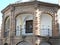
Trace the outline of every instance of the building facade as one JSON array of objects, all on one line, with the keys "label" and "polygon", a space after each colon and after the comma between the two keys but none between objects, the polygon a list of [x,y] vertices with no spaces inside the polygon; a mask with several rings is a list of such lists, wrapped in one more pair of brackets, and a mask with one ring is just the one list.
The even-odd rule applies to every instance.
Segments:
[{"label": "building facade", "polygon": [[8,5],[5,9],[2,10],[3,15],[2,18],[2,27],[1,34],[2,36],[0,37],[4,40],[3,41],[2,45],[59,45],[60,44],[59,41],[60,43],[59,33],[59,29],[57,16],[57,12],[59,8],[60,7],[56,4],[52,4],[38,1],[33,1],[29,2],[25,2],[12,4]]}]

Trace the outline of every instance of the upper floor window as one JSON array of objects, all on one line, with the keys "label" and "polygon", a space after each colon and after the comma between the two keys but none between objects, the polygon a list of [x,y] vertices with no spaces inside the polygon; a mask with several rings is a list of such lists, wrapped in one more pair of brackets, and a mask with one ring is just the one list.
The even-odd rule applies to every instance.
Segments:
[{"label": "upper floor window", "polygon": [[29,33],[33,33],[33,20],[27,20],[26,23],[26,31],[24,32]]},{"label": "upper floor window", "polygon": [[8,17],[5,22],[5,30],[4,35],[6,38],[9,34],[10,26],[10,18]]},{"label": "upper floor window", "polygon": [[40,19],[41,23],[40,21],[41,25],[40,28],[40,32],[41,36],[52,36],[52,17],[48,14],[42,14]]},{"label": "upper floor window", "polygon": [[20,36],[21,34],[24,35],[31,35],[33,32],[33,15],[29,14],[22,14],[16,17],[16,36]]}]

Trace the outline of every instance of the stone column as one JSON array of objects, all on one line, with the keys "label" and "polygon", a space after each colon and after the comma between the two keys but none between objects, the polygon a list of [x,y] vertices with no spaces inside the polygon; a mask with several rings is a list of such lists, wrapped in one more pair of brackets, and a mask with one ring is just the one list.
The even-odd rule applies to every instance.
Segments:
[{"label": "stone column", "polygon": [[14,37],[15,35],[15,15],[14,17],[15,13],[15,7],[12,7],[11,16],[11,21],[12,33]]},{"label": "stone column", "polygon": [[57,13],[55,13],[53,17],[53,33],[52,31],[53,36],[58,36],[59,34],[58,24]]},{"label": "stone column", "polygon": [[40,13],[39,9],[36,9],[36,11],[34,15],[34,19],[33,26],[33,30],[35,37],[35,44],[33,45],[39,45],[40,43],[40,39],[36,37],[40,36],[40,17],[41,11]]},{"label": "stone column", "polygon": [[40,35],[40,19],[39,10],[37,9],[35,13],[34,20],[34,24],[33,22],[34,26],[34,35]]},{"label": "stone column", "polygon": [[13,45],[13,39],[15,35],[15,18],[14,13],[15,15],[14,10],[15,10],[13,6],[9,7],[11,8],[11,12],[10,21],[10,45]]},{"label": "stone column", "polygon": [[34,45],[40,45],[41,39],[42,38],[36,37],[36,43],[35,41],[36,44]]}]

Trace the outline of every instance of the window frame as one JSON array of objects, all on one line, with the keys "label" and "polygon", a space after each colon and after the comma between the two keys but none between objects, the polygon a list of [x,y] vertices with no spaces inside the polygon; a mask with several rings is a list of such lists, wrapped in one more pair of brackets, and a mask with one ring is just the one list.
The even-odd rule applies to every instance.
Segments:
[{"label": "window frame", "polygon": [[[26,20],[25,31],[25,33],[29,34],[27,33],[33,33],[33,20]],[[28,29],[32,31],[30,32],[28,32],[27,25],[29,26],[30,25],[26,24],[30,22],[32,25],[32,29]]]},{"label": "window frame", "polygon": [[[24,28],[23,36],[24,35],[33,35],[33,33],[28,33],[24,32],[26,31]],[[25,29],[26,23],[26,21],[29,21],[27,20],[23,23],[25,23],[24,26]],[[33,32],[33,29],[32,30]]]}]

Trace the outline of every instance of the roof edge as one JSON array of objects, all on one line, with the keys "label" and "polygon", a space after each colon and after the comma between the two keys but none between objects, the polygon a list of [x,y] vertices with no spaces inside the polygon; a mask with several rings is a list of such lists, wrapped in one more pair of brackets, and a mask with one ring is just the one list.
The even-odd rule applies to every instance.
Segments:
[{"label": "roof edge", "polygon": [[19,4],[20,5],[32,4],[42,4],[46,5],[57,6],[59,9],[60,7],[58,4],[54,4],[46,2],[38,1],[32,1],[28,2],[25,2],[12,4],[9,5],[0,12],[3,13],[8,9],[11,7],[9,6],[15,6]]}]

